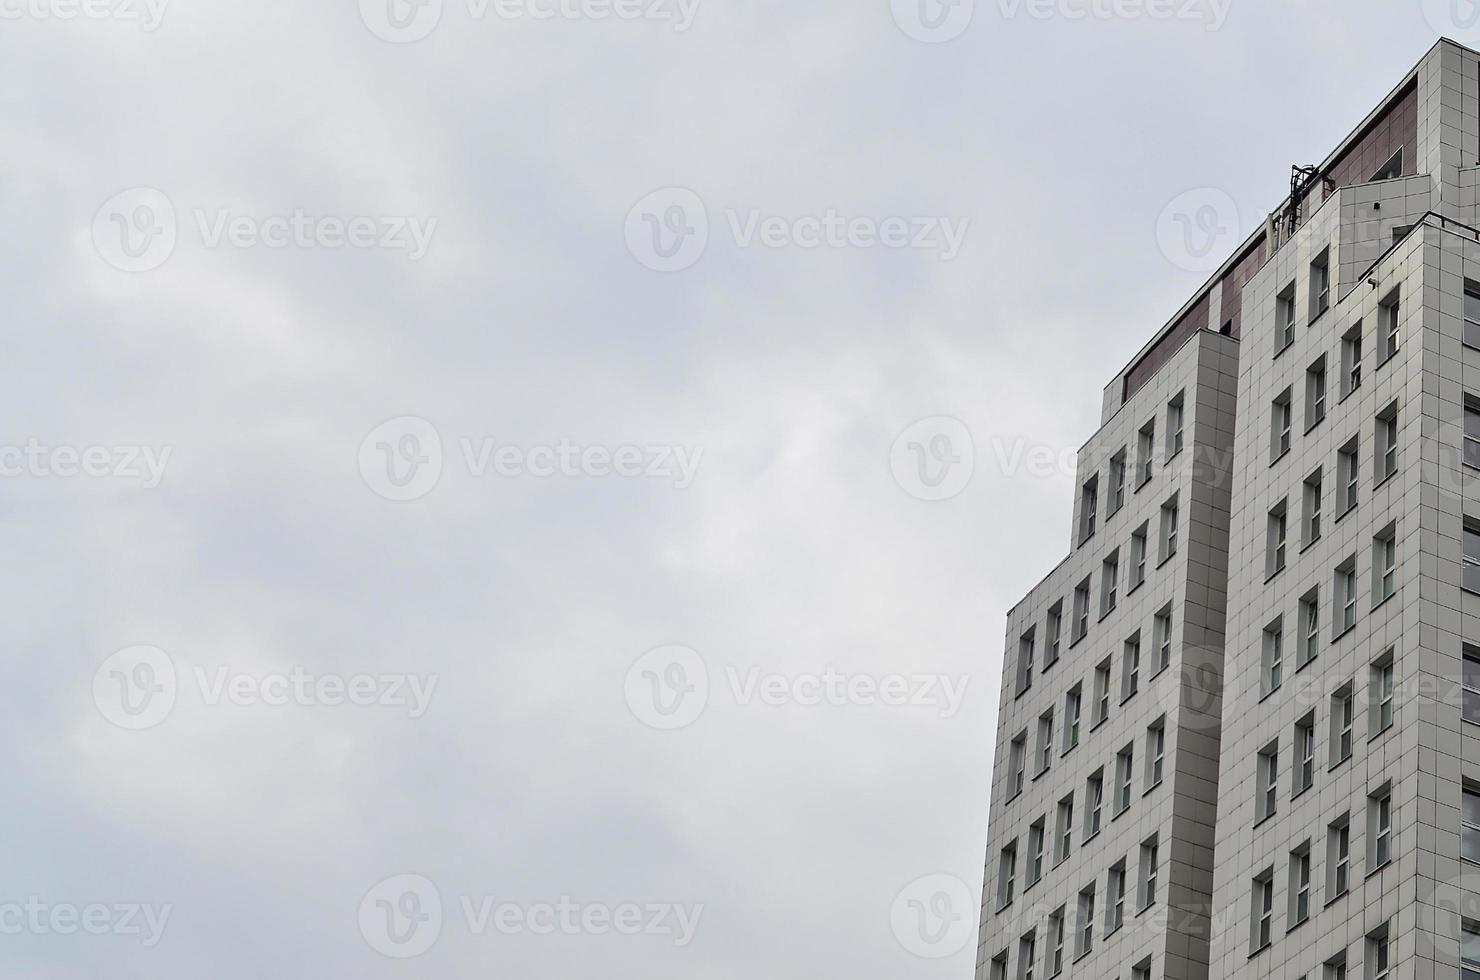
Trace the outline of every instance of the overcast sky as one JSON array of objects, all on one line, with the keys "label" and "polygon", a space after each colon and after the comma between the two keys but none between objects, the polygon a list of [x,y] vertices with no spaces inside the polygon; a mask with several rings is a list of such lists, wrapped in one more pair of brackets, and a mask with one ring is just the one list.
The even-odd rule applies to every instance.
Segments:
[{"label": "overcast sky", "polygon": [[1025,448],[1070,455],[1097,427],[1103,386],[1205,278],[1164,235],[1174,197],[1233,204],[1225,252],[1280,201],[1292,164],[1322,159],[1437,39],[1422,4],[1343,0],[1154,8],[983,0],[949,9],[907,0],[679,0],[577,4],[551,19],[514,18],[550,0],[282,3],[211,0],[0,0],[0,151],[7,350],[0,363],[6,806],[0,809],[0,971],[8,977],[628,977],[646,980],[966,978],[972,971],[1005,612],[1067,553],[1071,472],[1011,464]]}]

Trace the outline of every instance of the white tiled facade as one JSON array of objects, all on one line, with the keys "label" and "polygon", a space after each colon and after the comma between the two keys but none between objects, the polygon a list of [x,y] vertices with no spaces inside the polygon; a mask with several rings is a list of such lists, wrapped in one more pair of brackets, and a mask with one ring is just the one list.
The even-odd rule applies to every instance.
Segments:
[{"label": "white tiled facade", "polygon": [[[1480,592],[1462,588],[1466,525],[1480,532],[1480,468],[1466,466],[1466,404],[1480,411],[1480,54],[1442,41],[1324,165],[1296,220],[1267,225],[1106,390],[1104,425],[1081,451],[1071,555],[1009,613],[976,973],[978,980],[1218,978],[1460,980],[1465,951],[1480,972],[1480,724],[1480,679],[1480,660],[1466,702],[1461,658],[1480,655]],[[1099,833],[1089,836],[1090,778],[1104,773]],[[1076,589],[1089,581],[1087,631],[1076,638]],[[1471,412],[1469,461],[1480,466],[1480,414]],[[1401,146],[1402,176],[1389,169],[1363,168]],[[1136,531],[1146,528],[1145,581],[1137,582]],[[1073,803],[1070,846],[1062,848],[1061,804]],[[1151,427],[1154,458],[1143,486],[1143,432]],[[1080,692],[1077,744],[1070,736],[1069,695]],[[1170,514],[1175,513],[1176,552],[1161,560]],[[1098,717],[1104,664],[1110,665],[1107,717]],[[1050,621],[1056,607],[1063,623],[1054,660]],[[1117,510],[1115,485],[1122,452],[1126,487]],[[1119,797],[1129,751],[1129,807]],[[1124,911],[1112,911],[1123,869]],[[1078,915],[1092,889],[1093,921]],[[1466,286],[1473,296],[1466,346]],[[1480,562],[1479,532],[1468,550]]]}]

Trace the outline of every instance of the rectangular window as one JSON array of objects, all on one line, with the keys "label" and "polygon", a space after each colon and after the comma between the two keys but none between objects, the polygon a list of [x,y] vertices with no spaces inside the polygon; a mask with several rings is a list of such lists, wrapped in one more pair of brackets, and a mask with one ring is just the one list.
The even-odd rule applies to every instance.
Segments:
[{"label": "rectangular window", "polygon": [[1303,667],[1311,662],[1317,657],[1319,650],[1319,598],[1317,590],[1313,589],[1300,600],[1300,619],[1302,635],[1302,641],[1299,666]]},{"label": "rectangular window", "polygon": [[1057,841],[1055,853],[1055,863],[1063,862],[1070,855],[1072,848],[1073,800],[1072,794],[1059,801],[1057,811]]},{"label": "rectangular window", "polygon": [[1145,777],[1147,791],[1161,784],[1164,772],[1166,732],[1165,719],[1163,716],[1147,728],[1146,772]]},{"label": "rectangular window", "polygon": [[1107,900],[1105,932],[1107,936],[1119,930],[1123,924],[1126,886],[1126,875],[1125,862],[1122,860],[1111,867],[1107,878]]},{"label": "rectangular window", "polygon": [[1015,681],[1015,695],[1020,696],[1030,690],[1033,682],[1035,647],[1035,637],[1034,630],[1030,628],[1020,638]]},{"label": "rectangular window", "polygon": [[1101,619],[1116,607],[1118,595],[1118,549],[1110,554],[1102,563],[1101,583],[1102,587],[1100,615]]},{"label": "rectangular window", "polygon": [[1152,479],[1155,448],[1155,421],[1153,420],[1144,425],[1138,434],[1137,477],[1137,490]]},{"label": "rectangular window", "polygon": [[1480,921],[1463,920],[1462,924],[1460,957],[1461,961],[1461,980],[1480,980]]},{"label": "rectangular window", "polygon": [[1011,779],[1009,799],[1014,799],[1023,792],[1025,785],[1027,732],[1025,731],[1012,740],[1010,748],[1010,755]]},{"label": "rectangular window", "polygon": [[1095,700],[1095,712],[1091,727],[1097,727],[1108,719],[1110,704],[1110,687],[1111,665],[1110,659],[1108,658],[1095,668],[1093,683],[1093,693]]},{"label": "rectangular window", "polygon": [[1145,582],[1148,533],[1148,524],[1143,524],[1132,534],[1131,541],[1130,564],[1130,589],[1133,590]]},{"label": "rectangular window", "polygon": [[1473,863],[1480,863],[1480,790],[1467,787],[1462,792],[1461,837],[1461,857],[1466,861]]},{"label": "rectangular window", "polygon": [[1042,666],[1045,671],[1057,662],[1059,658],[1062,623],[1062,601],[1057,601],[1049,608],[1047,614],[1044,661]]},{"label": "rectangular window", "polygon": [[1305,843],[1291,853],[1288,890],[1290,903],[1289,918],[1292,927],[1308,920],[1311,908],[1311,860],[1309,843]]},{"label": "rectangular window", "polygon": [[1179,521],[1179,511],[1178,498],[1175,494],[1161,509],[1161,532],[1159,561],[1164,562],[1176,553],[1178,541]]},{"label": "rectangular window", "polygon": [[1323,971],[1324,980],[1347,980],[1347,974],[1344,954],[1324,964]]},{"label": "rectangular window", "polygon": [[1392,596],[1396,587],[1396,528],[1390,524],[1375,535],[1373,541],[1372,578],[1372,601],[1374,608]]},{"label": "rectangular window", "polygon": [[1123,704],[1138,692],[1140,669],[1140,635],[1138,631],[1125,641],[1123,648],[1121,698]]},{"label": "rectangular window", "polygon": [[1087,576],[1075,589],[1073,600],[1073,631],[1072,642],[1076,642],[1082,639],[1087,633],[1090,596],[1090,580]]},{"label": "rectangular window", "polygon": [[1340,501],[1340,514],[1343,515],[1357,506],[1358,498],[1359,464],[1359,453],[1357,440],[1354,438],[1338,451],[1338,474]]},{"label": "rectangular window", "polygon": [[1103,769],[1094,772],[1087,780],[1086,796],[1087,800],[1086,811],[1086,839],[1092,838],[1099,833],[1102,823],[1102,813],[1104,789]]},{"label": "rectangular window", "polygon": [[1331,767],[1338,765],[1351,757],[1353,740],[1354,709],[1353,686],[1349,681],[1339,689],[1331,698]]},{"label": "rectangular window", "polygon": [[1480,285],[1466,281],[1464,290],[1463,329],[1463,343],[1468,346],[1480,348]]},{"label": "rectangular window", "polygon": [[1120,815],[1130,808],[1132,797],[1133,767],[1133,745],[1128,745],[1117,754],[1117,778],[1116,815]]},{"label": "rectangular window", "polygon": [[1065,707],[1065,754],[1078,746],[1080,738],[1080,728],[1082,709],[1082,701],[1081,686],[1077,684],[1066,694]]},{"label": "rectangular window", "polygon": [[1157,650],[1157,659],[1156,674],[1170,666],[1172,649],[1172,610],[1169,604],[1161,612],[1157,613],[1154,619],[1154,634]]},{"label": "rectangular window", "polygon": [[1159,874],[1159,844],[1157,836],[1153,836],[1141,844],[1139,865],[1140,871],[1139,900],[1139,908],[1144,911],[1157,901]]},{"label": "rectangular window", "polygon": [[1052,755],[1054,722],[1052,709],[1040,716],[1038,723],[1038,760],[1037,776],[1047,772],[1051,764]]},{"label": "rectangular window", "polygon": [[1287,388],[1274,399],[1271,408],[1271,461],[1279,460],[1291,449],[1292,397],[1291,389]]},{"label": "rectangular window", "polygon": [[1398,462],[1398,405],[1396,400],[1380,412],[1376,418],[1375,433],[1374,483],[1378,486],[1397,472]]},{"label": "rectangular window", "polygon": [[1475,522],[1466,516],[1463,527],[1461,587],[1467,591],[1480,593],[1480,522]]},{"label": "rectangular window", "polygon": [[1109,488],[1110,496],[1108,513],[1112,515],[1118,512],[1124,504],[1126,479],[1126,449],[1122,449],[1111,458],[1109,466]]},{"label": "rectangular window", "polygon": [[1355,566],[1355,556],[1350,556],[1335,570],[1334,585],[1335,600],[1337,607],[1335,617],[1336,636],[1339,637],[1354,626],[1356,621],[1357,585]]},{"label": "rectangular window", "polygon": [[1131,980],[1151,980],[1151,958],[1147,957],[1132,967]]},{"label": "rectangular window", "polygon": [[1168,457],[1174,456],[1182,450],[1184,441],[1184,393],[1179,392],[1168,404],[1167,415],[1167,453]]},{"label": "rectangular window", "polygon": [[1306,371],[1306,402],[1305,427],[1308,432],[1326,417],[1326,357],[1323,353]]},{"label": "rectangular window", "polygon": [[1080,543],[1082,544],[1094,535],[1096,527],[1098,492],[1098,476],[1090,478],[1082,487],[1081,498],[1080,531]]},{"label": "rectangular window", "polygon": [[1360,320],[1342,338],[1342,378],[1341,397],[1344,398],[1361,385],[1362,359],[1362,325]]},{"label": "rectangular window", "polygon": [[1384,733],[1394,725],[1394,675],[1395,669],[1394,652],[1390,649],[1375,661],[1370,669],[1369,687],[1370,703],[1370,730],[1376,734]]},{"label": "rectangular window", "polygon": [[1045,848],[1045,825],[1043,820],[1039,819],[1030,825],[1028,835],[1028,851],[1029,859],[1027,881],[1029,887],[1041,880],[1044,868]]},{"label": "rectangular window", "polygon": [[1304,503],[1304,539],[1303,544],[1307,546],[1320,539],[1322,531],[1322,470],[1318,469],[1304,481],[1303,497]]},{"label": "rectangular window", "polygon": [[1076,928],[1076,958],[1086,955],[1092,950],[1093,942],[1095,900],[1094,887],[1091,886],[1079,893],[1077,905]]},{"label": "rectangular window", "polygon": [[1014,895],[1017,852],[1015,843],[1002,849],[999,860],[998,897],[997,905],[999,910],[1007,907],[1012,903]]},{"label": "rectangular window", "polygon": [[1259,752],[1257,768],[1258,780],[1256,787],[1256,822],[1263,821],[1276,813],[1278,769],[1278,743],[1274,742]]},{"label": "rectangular window", "polygon": [[1276,355],[1293,344],[1295,333],[1296,305],[1296,285],[1292,282],[1276,296],[1276,324],[1277,330]]},{"label": "rectangular window", "polygon": [[1463,465],[1473,468],[1480,468],[1480,402],[1466,395],[1464,410]]},{"label": "rectangular window", "polygon": [[1004,951],[992,959],[990,966],[989,980],[1007,980],[1008,960],[1008,953]]},{"label": "rectangular window", "polygon": [[1065,944],[1065,909],[1061,907],[1050,915],[1048,927],[1050,940],[1050,949],[1048,961],[1048,977],[1057,977],[1063,972]]},{"label": "rectangular window", "polygon": [[1368,800],[1368,856],[1369,867],[1374,870],[1384,867],[1392,860],[1392,808],[1391,791],[1389,787],[1384,787],[1370,796]]},{"label": "rectangular window", "polygon": [[1395,289],[1379,305],[1379,331],[1381,350],[1381,362],[1384,363],[1397,353],[1401,345],[1400,310],[1401,289]]},{"label": "rectangular window", "polygon": [[1313,710],[1296,723],[1294,733],[1294,756],[1292,796],[1297,796],[1312,787],[1313,783],[1316,750],[1315,721],[1315,714]]},{"label": "rectangular window", "polygon": [[1344,816],[1328,827],[1327,872],[1327,903],[1347,893],[1350,882],[1350,828],[1348,818]]},{"label": "rectangular window", "polygon": [[1261,668],[1261,694],[1265,696],[1280,688],[1283,678],[1283,615],[1267,625],[1263,633]]},{"label": "rectangular window", "polygon": [[1385,924],[1367,936],[1365,944],[1367,980],[1390,980],[1392,963],[1392,950],[1387,926]]},{"label": "rectangular window", "polygon": [[1480,725],[1480,650],[1466,645],[1463,650],[1462,663],[1462,717],[1465,722]]},{"label": "rectangular window", "polygon": [[1031,931],[1020,939],[1019,946],[1019,959],[1018,980],[1034,980],[1034,967],[1036,960],[1036,932]]},{"label": "rectangular window", "polygon": [[1272,920],[1274,899],[1273,880],[1273,871],[1271,869],[1253,880],[1252,889],[1251,927],[1250,947],[1251,953],[1266,949],[1272,942]]},{"label": "rectangular window", "polygon": [[1322,251],[1310,265],[1310,320],[1314,320],[1330,307],[1330,256],[1329,248]]},{"label": "rectangular window", "polygon": [[1266,561],[1266,579],[1270,578],[1285,568],[1287,555],[1287,500],[1282,500],[1268,513],[1267,524]]}]

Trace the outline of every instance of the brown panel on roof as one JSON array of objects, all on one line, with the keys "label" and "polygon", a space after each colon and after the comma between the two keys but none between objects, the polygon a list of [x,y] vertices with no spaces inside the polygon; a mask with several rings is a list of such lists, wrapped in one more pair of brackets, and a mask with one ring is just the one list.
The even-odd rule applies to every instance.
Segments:
[{"label": "brown panel on roof", "polygon": [[1210,288],[1198,300],[1161,339],[1127,374],[1124,391],[1126,399],[1158,370],[1182,345],[1186,340],[1198,331],[1208,327]]},{"label": "brown panel on roof", "polygon": [[1403,149],[1402,176],[1416,175],[1418,166],[1417,151],[1417,87],[1415,82],[1331,165],[1326,174],[1338,188],[1368,182],[1399,150]]},{"label": "brown panel on roof", "polygon": [[1237,338],[1241,335],[1242,292],[1249,281],[1264,263],[1266,256],[1266,242],[1262,234],[1229,271],[1222,281],[1221,320],[1225,323],[1231,323],[1230,335]]}]

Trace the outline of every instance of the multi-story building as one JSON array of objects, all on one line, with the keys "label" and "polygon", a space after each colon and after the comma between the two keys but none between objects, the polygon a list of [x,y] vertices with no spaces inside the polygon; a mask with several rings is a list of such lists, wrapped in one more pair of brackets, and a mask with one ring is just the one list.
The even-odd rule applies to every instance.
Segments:
[{"label": "multi-story building", "polygon": [[1291,195],[1105,389],[1102,427],[1080,452],[1070,556],[1009,613],[977,965],[977,980],[1043,980],[1064,974],[1107,980],[1270,977],[1282,980],[1480,980],[1480,215],[1480,54],[1443,40],[1322,164],[1295,170]]}]

